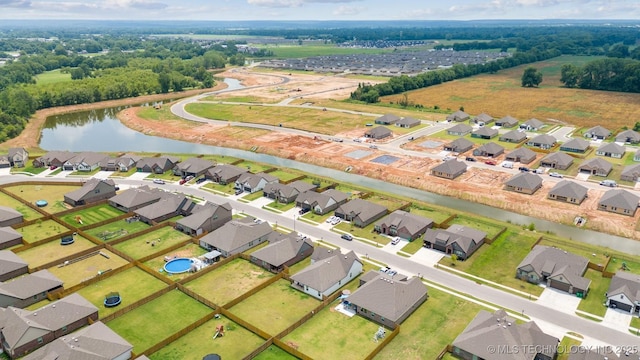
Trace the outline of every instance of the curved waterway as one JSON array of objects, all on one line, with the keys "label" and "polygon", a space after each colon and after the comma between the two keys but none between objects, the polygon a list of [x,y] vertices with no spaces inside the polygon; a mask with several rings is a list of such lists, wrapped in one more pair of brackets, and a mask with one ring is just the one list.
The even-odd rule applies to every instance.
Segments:
[{"label": "curved waterway", "polygon": [[[269,155],[234,149],[198,144],[146,135],[128,128],[117,119],[116,114],[125,107],[116,107],[52,116],[46,120],[42,133],[40,147],[49,151],[53,150],[115,152],[139,152],[201,154],[216,154],[235,157],[295,169],[345,182],[400,195],[462,211],[489,216],[497,220],[506,221],[516,224],[534,224],[538,232],[551,232],[564,237],[610,248],[640,256],[640,242],[622,237],[577,228],[527,216],[471,202],[385,182],[379,180]],[[236,79],[224,79],[230,88],[238,89],[243,87]]]}]

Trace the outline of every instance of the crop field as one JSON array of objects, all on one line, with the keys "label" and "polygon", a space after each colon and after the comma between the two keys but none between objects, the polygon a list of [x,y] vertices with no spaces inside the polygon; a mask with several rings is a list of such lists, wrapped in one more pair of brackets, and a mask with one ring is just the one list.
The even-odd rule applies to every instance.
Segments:
[{"label": "crop field", "polygon": [[17,253],[20,257],[28,263],[30,268],[34,268],[57,260],[73,254],[78,253],[96,246],[93,242],[78,235],[75,235],[73,244],[62,246],[58,240],[54,240],[28,249]]},{"label": "crop field", "polygon": [[[501,71],[495,74],[484,74],[409,92],[409,100],[427,107],[437,105],[441,108],[448,108],[454,111],[463,106],[466,113],[474,115],[485,112],[496,118],[510,115],[520,120],[525,120],[534,117],[546,122],[552,119],[576,125],[589,127],[597,125],[605,125],[612,130],[633,125],[634,119],[640,118],[640,109],[637,105],[640,101],[640,94],[563,88],[560,82],[560,67],[567,63],[582,64],[597,57],[572,56],[563,56],[556,58]],[[521,75],[527,66],[532,66],[543,72],[543,79],[540,88],[521,88]],[[386,103],[399,100],[402,95],[393,95],[381,98],[381,102]]]}]

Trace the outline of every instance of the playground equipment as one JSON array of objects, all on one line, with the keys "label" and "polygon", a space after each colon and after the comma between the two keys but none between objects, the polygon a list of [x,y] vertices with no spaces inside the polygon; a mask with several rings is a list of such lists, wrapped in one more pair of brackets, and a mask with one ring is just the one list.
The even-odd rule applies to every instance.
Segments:
[{"label": "playground equipment", "polygon": [[222,325],[217,325],[216,328],[216,332],[213,337],[214,341],[218,336],[223,337],[224,335],[224,326]]},{"label": "playground equipment", "polygon": [[76,215],[78,216],[75,216],[75,221],[80,224],[82,225],[83,224],[82,217],[80,215]]},{"label": "playground equipment", "polygon": [[386,333],[386,332],[385,328],[381,326],[378,330],[374,335],[374,339],[373,337],[374,342],[378,342],[381,339],[385,337]]},{"label": "playground equipment", "polygon": [[119,293],[117,292],[112,292],[105,296],[104,302],[104,306],[108,308],[118,306],[121,302],[121,298]]}]

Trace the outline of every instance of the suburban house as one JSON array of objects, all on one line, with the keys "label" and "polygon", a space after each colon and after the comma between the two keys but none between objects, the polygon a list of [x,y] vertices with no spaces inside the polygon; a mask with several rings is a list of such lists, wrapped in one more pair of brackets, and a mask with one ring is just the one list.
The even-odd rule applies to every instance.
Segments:
[{"label": "suburban house", "polygon": [[3,350],[7,355],[13,359],[23,356],[63,336],[67,336],[73,331],[98,320],[98,309],[76,292],[59,300],[32,311],[11,307],[5,308],[0,324],[0,337]]},{"label": "suburban house", "polygon": [[217,183],[224,185],[234,182],[243,174],[248,172],[248,170],[243,168],[238,167],[233,165],[225,164],[219,164],[214,167],[208,169],[205,173],[205,178]]},{"label": "suburban house", "polygon": [[102,322],[98,321],[67,336],[59,338],[39,349],[25,356],[22,360],[60,360],[69,359],[120,360],[131,359],[133,346]]},{"label": "suburban house", "polygon": [[126,172],[134,168],[138,161],[143,157],[133,154],[126,154],[119,157],[113,158],[109,158],[106,163],[106,165],[102,165],[102,170],[109,171],[115,171]]},{"label": "suburban house", "polygon": [[258,223],[251,217],[247,217],[237,220],[232,220],[226,223],[219,228],[204,236],[199,241],[200,246],[210,251],[215,250],[219,251],[224,257],[228,257],[237,253],[240,253],[252,248],[268,240],[269,236],[273,231],[270,224],[266,221]]},{"label": "suburban house", "polygon": [[625,147],[616,143],[605,143],[599,147],[596,151],[596,155],[601,156],[610,157],[619,159],[622,158],[626,150]]},{"label": "suburban house", "polygon": [[632,130],[625,130],[616,135],[615,142],[619,142],[625,144],[635,144],[640,143],[640,133],[636,131]]},{"label": "suburban house", "polygon": [[577,153],[585,153],[589,148],[590,142],[585,140],[581,138],[574,138],[560,145],[560,150],[563,151]]},{"label": "suburban house", "polygon": [[478,125],[483,126],[490,123],[494,121],[493,117],[485,113],[481,113],[472,119],[471,122]]},{"label": "suburban house", "polygon": [[365,138],[378,139],[382,139],[393,136],[392,135],[392,131],[388,128],[384,126],[378,126],[368,130],[364,133]]},{"label": "suburban house", "polygon": [[569,180],[562,180],[555,185],[548,193],[548,198],[552,200],[556,200],[578,205],[582,203],[587,197],[588,189],[584,186]]},{"label": "suburban house", "polygon": [[11,166],[9,161],[7,155],[0,155],[0,168],[8,168]]},{"label": "suburban house", "polygon": [[175,228],[176,230],[181,231],[192,236],[197,236],[204,233],[212,231],[219,228],[227,222],[232,220],[232,206],[227,202],[220,205],[211,202],[207,202],[203,205],[196,205],[191,212],[191,214],[183,218],[176,221]]},{"label": "suburban house", "polygon": [[63,164],[76,155],[75,153],[67,151],[51,151],[42,156],[37,158],[33,160],[33,167],[49,167],[53,166],[58,167],[62,167]]},{"label": "suburban house", "polygon": [[640,150],[637,150],[635,154],[634,155],[633,161],[640,162]]},{"label": "suburban house", "polygon": [[9,148],[7,157],[11,167],[25,167],[27,163],[29,158],[29,154],[26,149],[19,147],[21,148]]},{"label": "suburban house", "polygon": [[59,279],[47,270],[40,270],[40,271],[25,275],[4,283],[0,284],[0,307],[5,308],[9,306],[19,308],[23,308],[43,300],[47,298],[48,293],[63,291],[63,281]]},{"label": "suburban house", "polygon": [[588,129],[583,133],[584,137],[589,138],[595,140],[602,140],[607,138],[611,136],[613,134],[609,130],[599,125],[596,126],[589,129]]},{"label": "suburban house", "polygon": [[541,128],[545,126],[545,124],[539,120],[534,118],[528,120],[521,124],[520,124],[519,128],[528,131],[537,131],[541,129]]},{"label": "suburban house", "polygon": [[279,179],[276,177],[262,172],[256,174],[248,173],[244,173],[239,176],[235,182],[234,189],[240,189],[246,192],[252,193],[263,190],[266,185],[270,183],[278,183]]},{"label": "suburban house", "polygon": [[482,245],[487,234],[479,230],[456,224],[452,224],[447,230],[439,229],[428,229],[424,236],[424,247],[433,249],[444,252],[449,255],[455,254],[459,260],[466,260]]},{"label": "suburban house", "polygon": [[131,212],[140,208],[147,206],[160,200],[164,191],[156,188],[151,188],[146,185],[136,188],[130,188],[108,199],[108,204],[126,213]]},{"label": "suburban house", "polygon": [[393,114],[385,114],[375,119],[375,124],[386,125],[391,125],[395,124],[401,119],[400,117]]},{"label": "suburban house", "polygon": [[498,136],[499,133],[497,129],[493,129],[489,127],[482,127],[472,132],[471,137],[475,138],[486,139],[491,139],[497,136]]},{"label": "suburban house", "polygon": [[555,247],[536,245],[522,261],[518,266],[516,272],[516,278],[535,284],[543,283],[550,287],[573,294],[582,294],[580,296],[585,297],[588,291],[591,281],[583,276],[587,269],[589,261],[587,258],[573,254]]},{"label": "suburban house", "polygon": [[306,191],[314,190],[317,186],[311,183],[300,180],[288,184],[272,183],[266,184],[263,190],[264,196],[275,200],[281,203],[286,204],[290,203],[295,201],[298,195]]},{"label": "suburban house", "polygon": [[473,150],[473,155],[475,156],[492,157],[496,157],[504,153],[505,148],[495,142],[489,142],[484,144]]},{"label": "suburban house", "polygon": [[159,200],[149,205],[134,210],[134,213],[139,217],[139,221],[152,225],[156,223],[164,221],[179,215],[186,216],[190,215],[196,204],[190,199],[183,194],[163,192]]},{"label": "suburban house", "polygon": [[505,133],[499,136],[499,141],[506,142],[515,143],[519,143],[527,139],[526,133],[522,131],[511,130],[511,131]]},{"label": "suburban house", "polygon": [[400,281],[381,276],[377,276],[362,285],[344,300],[348,302],[350,308],[359,315],[367,319],[389,328],[394,329],[413,313],[420,305],[426,301],[428,297],[427,288],[418,277]]},{"label": "suburban house", "polygon": [[20,257],[12,251],[8,250],[2,250],[0,253],[0,281],[3,282],[21,275],[28,274],[28,264]]},{"label": "suburban house", "polygon": [[[338,251],[327,253],[332,255],[318,260],[295,274],[291,276],[291,286],[294,288],[320,300],[330,295],[362,273],[363,269],[363,263],[352,250],[343,255]],[[326,248],[317,247],[314,253],[318,251],[326,253]]]},{"label": "suburban house", "polygon": [[311,211],[317,214],[323,215],[338,208],[342,204],[346,203],[348,199],[348,195],[337,190],[333,189],[328,189],[321,193],[318,193],[314,190],[310,190],[303,192],[296,197],[296,205],[302,209]]},{"label": "suburban house", "polygon": [[470,119],[470,115],[466,113],[463,111],[459,110],[447,116],[446,119],[449,122],[453,121],[454,122],[461,122]]},{"label": "suburban house", "polygon": [[153,173],[158,174],[162,174],[174,168],[176,164],[181,160],[177,157],[144,157],[136,162],[136,168],[138,172]]},{"label": "suburban house", "polygon": [[624,181],[637,182],[640,177],[640,164],[631,164],[633,165],[629,165],[624,168],[621,174],[620,180]]},{"label": "suburban house", "polygon": [[427,229],[432,228],[434,223],[431,219],[416,215],[406,211],[400,210],[396,210],[374,224],[374,231],[379,233],[391,236],[397,236],[410,241],[417,239],[425,233]]},{"label": "suburban house", "polygon": [[606,294],[607,299],[606,304],[609,307],[616,308],[637,315],[640,310],[640,275],[635,274],[624,271],[619,271],[612,277],[610,285]]},{"label": "suburban house", "polygon": [[[453,341],[451,353],[454,357],[465,360],[488,359],[494,360],[501,359],[544,360],[556,360],[559,339],[545,333],[532,321],[522,324],[516,323],[516,319],[509,316],[503,308],[491,313],[482,309],[457,338]],[[519,349],[517,358],[513,353],[498,356],[495,349],[504,349]],[[521,349],[531,349],[535,351],[525,351]]]},{"label": "suburban house", "polygon": [[116,185],[114,181],[110,179],[105,179],[91,178],[85,182],[81,188],[69,192],[64,195],[64,202],[73,206],[79,206],[97,202],[106,199],[108,199],[116,195]]},{"label": "suburban house", "polygon": [[550,149],[556,144],[557,140],[555,137],[545,134],[541,134],[527,141],[526,145],[546,150]]},{"label": "suburban house", "polygon": [[534,193],[542,187],[542,178],[538,175],[527,172],[522,172],[515,175],[505,182],[505,190],[517,192],[530,195]]},{"label": "suburban house", "polygon": [[461,161],[455,159],[445,161],[431,169],[430,173],[434,176],[450,179],[454,179],[459,176],[465,172],[467,168],[467,164]]},{"label": "suburban house", "polygon": [[387,208],[381,205],[361,199],[357,198],[340,205],[335,211],[335,216],[350,222],[354,225],[363,228],[384,216],[388,212]]},{"label": "suburban house", "polygon": [[12,225],[19,224],[23,222],[23,215],[15,209],[8,207],[4,206],[0,206],[0,227],[8,227]]},{"label": "suburban house", "polygon": [[555,152],[549,154],[542,158],[540,162],[540,166],[555,169],[561,170],[565,170],[569,168],[572,164],[575,159],[571,156],[562,152]]},{"label": "suburban house", "polygon": [[629,216],[634,216],[639,204],[640,198],[634,194],[628,191],[619,189],[612,189],[603,194],[598,203],[598,210],[602,210]]},{"label": "suburban house", "polygon": [[584,161],[579,165],[578,169],[580,173],[585,173],[598,176],[605,177],[612,171],[613,165],[607,161],[601,158],[592,158]]},{"label": "suburban house", "polygon": [[8,227],[0,227],[0,249],[3,249],[18,245],[22,245],[23,241],[23,237],[21,233],[12,228],[7,226]]},{"label": "suburban house", "polygon": [[285,235],[283,236],[277,236],[277,241],[270,240],[268,245],[252,253],[250,258],[251,262],[274,273],[278,273],[284,270],[285,266],[288,267],[297,263],[310,256],[314,250],[313,242],[308,238],[300,235],[294,232],[286,235],[277,232],[273,232],[270,237],[276,235]]},{"label": "suburban house", "polygon": [[518,120],[514,118],[509,115],[506,116],[500,119],[495,120],[495,125],[498,126],[505,128],[509,128],[514,127],[518,124]]},{"label": "suburban house", "polygon": [[75,171],[90,172],[99,168],[107,164],[109,158],[106,154],[91,152],[83,152],[78,154],[72,158],[63,163],[62,168],[66,171]]},{"label": "suburban house", "polygon": [[510,152],[505,156],[505,160],[515,162],[519,162],[523,164],[528,164],[535,160],[537,155],[535,152],[528,148],[520,147]]},{"label": "suburban house", "polygon": [[472,127],[466,124],[457,124],[447,129],[447,133],[448,135],[459,136],[463,136],[470,133],[473,129]]},{"label": "suburban house", "polygon": [[458,153],[463,153],[471,149],[472,149],[474,144],[470,140],[463,138],[459,138],[443,146],[445,151],[450,151]]},{"label": "suburban house", "polygon": [[401,119],[397,121],[396,120],[395,126],[403,128],[410,128],[418,126],[421,124],[421,121],[417,119],[410,117],[405,117]]},{"label": "suburban house", "polygon": [[183,161],[176,164],[173,168],[173,174],[177,176],[185,177],[190,176],[197,177],[204,174],[207,170],[214,167],[215,163],[209,160],[193,157],[195,158],[189,158]]}]

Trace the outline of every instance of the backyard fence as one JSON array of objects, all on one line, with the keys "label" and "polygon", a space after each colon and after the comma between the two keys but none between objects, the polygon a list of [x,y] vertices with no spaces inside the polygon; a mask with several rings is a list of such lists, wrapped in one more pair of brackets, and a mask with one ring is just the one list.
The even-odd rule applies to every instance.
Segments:
[{"label": "backyard fence", "polygon": [[[59,241],[64,236],[72,235],[74,232],[70,230],[65,232],[57,234],[40,240],[29,243],[24,244],[18,248],[12,250],[16,253],[18,253],[38,246],[41,245],[54,241]],[[24,238],[23,240],[23,244],[25,242]]]},{"label": "backyard fence", "polygon": [[279,273],[254,287],[249,291],[239,296],[225,304],[222,306],[226,309],[229,309],[265,288],[278,281],[283,277],[283,273]]},{"label": "backyard fence", "polygon": [[303,353],[296,348],[293,347],[289,344],[277,338],[274,338],[273,341],[274,344],[288,353],[296,357],[301,360],[312,360],[314,359]]},{"label": "backyard fence", "polygon": [[371,360],[390,342],[399,334],[400,330],[400,326],[398,324],[395,329],[394,329],[381,340],[373,351],[366,357],[365,356],[365,360]]},{"label": "backyard fence", "polygon": [[138,259],[138,261],[143,263],[162,255],[174,251],[187,245],[192,242],[190,238],[179,243],[173,245],[168,248],[159,251]]},{"label": "backyard fence", "polygon": [[130,262],[134,262],[136,260],[132,258],[127,254],[117,249],[111,244],[107,244],[105,243],[104,245],[105,249],[128,261]]},{"label": "backyard fence", "polygon": [[150,355],[192,331],[201,326],[207,322],[213,319],[217,313],[216,312],[212,312],[190,324],[186,327],[169,336],[151,347],[143,351],[140,355]]},{"label": "backyard fence", "polygon": [[243,360],[250,360],[254,358],[260,354],[261,352],[265,350],[273,344],[273,338],[269,338],[261,345],[243,358]]},{"label": "backyard fence", "polygon": [[218,262],[212,265],[210,265],[199,271],[180,280],[178,282],[182,284],[185,284],[210,272],[240,257],[240,254],[235,254]]},{"label": "backyard fence", "polygon": [[342,294],[338,291],[330,296],[325,298],[321,303],[309,312],[308,312],[300,319],[279,333],[275,337],[280,340],[310,319],[326,307],[330,305],[334,301]]},{"label": "backyard fence", "polygon": [[110,271],[100,273],[99,275],[83,281],[80,283],[73,286],[69,288],[64,289],[64,296],[74,293],[85,287],[93,284],[120,273],[131,268],[132,268],[136,265],[132,263],[128,263],[128,264]]},{"label": "backyard fence", "polygon": [[63,264],[68,261],[71,262],[80,259],[84,258],[88,255],[93,253],[97,254],[100,250],[104,248],[104,245],[98,245],[93,247],[77,253],[58,259],[30,269],[31,272],[35,272],[41,270],[47,269],[53,267],[57,265]]},{"label": "backyard fence", "polygon": [[334,189],[340,184],[336,183],[332,183],[324,187],[320,188],[321,187],[315,189],[315,191],[320,193],[330,189]]},{"label": "backyard fence", "polygon": [[306,175],[302,175],[285,181],[280,181],[281,184],[289,184],[296,181],[301,180],[306,178]]},{"label": "backyard fence", "polygon": [[31,225],[36,224],[39,222],[44,222],[48,220],[51,220],[53,216],[50,214],[45,215],[45,216],[27,221],[23,221],[22,223],[18,224],[19,226],[14,227],[15,230]]},{"label": "backyard fence", "polygon": [[451,352],[452,350],[452,345],[448,344],[449,345],[446,345],[444,349],[438,354],[435,360],[442,360],[446,354]]},{"label": "backyard fence", "polygon": [[496,235],[490,238],[485,238],[485,243],[489,244],[490,245],[501,235],[507,230],[507,227],[503,227]]},{"label": "backyard fence", "polygon": [[186,287],[182,284],[180,283],[176,283],[178,289],[195,300],[202,303],[215,310],[219,307],[216,304]]},{"label": "backyard fence", "polygon": [[69,209],[64,210],[56,213],[57,218],[58,217],[62,217],[68,214],[84,210],[85,209],[90,208],[94,206],[106,204],[108,203],[108,199],[104,199],[98,201],[83,205],[75,206]]},{"label": "backyard fence", "polygon": [[[0,192],[16,200],[32,209],[37,211],[40,215],[47,216],[51,216],[51,215],[42,209],[36,206],[36,205],[26,201],[18,196],[18,195],[12,193],[4,189],[3,185],[1,188],[0,186]],[[12,183],[11,185],[15,184],[16,183]]]},{"label": "backyard fence", "polygon": [[457,214],[453,214],[441,222],[439,223],[434,223],[434,227],[437,228],[445,228],[448,224],[450,222],[455,219],[458,215]]},{"label": "backyard fence", "polygon": [[106,323],[135,309],[153,300],[158,298],[163,295],[177,288],[176,284],[172,284],[152,294],[114,312],[106,316],[101,319],[102,322]]},{"label": "backyard fence", "polygon": [[109,223],[118,221],[135,215],[134,213],[130,212],[128,213],[124,213],[115,217],[111,217],[102,221],[87,225],[78,227],[83,231],[85,231],[89,230],[105,225]]},{"label": "backyard fence", "polygon": [[149,227],[145,229],[134,233],[128,234],[117,239],[108,242],[110,243],[108,244],[115,245],[125,241],[129,240],[133,238],[141,236],[165,227],[170,226],[168,223],[162,223],[160,224],[154,225]]},{"label": "backyard fence", "polygon": [[150,268],[146,265],[136,260],[134,262],[138,267],[144,271],[157,279],[158,279],[167,284],[171,285],[175,283],[172,279],[170,279],[167,277],[162,275],[158,272]]},{"label": "backyard fence", "polygon": [[225,308],[218,308],[221,314],[226,317],[230,320],[252,332],[265,340],[271,338],[271,335],[265,331],[246,321],[238,317]]}]

